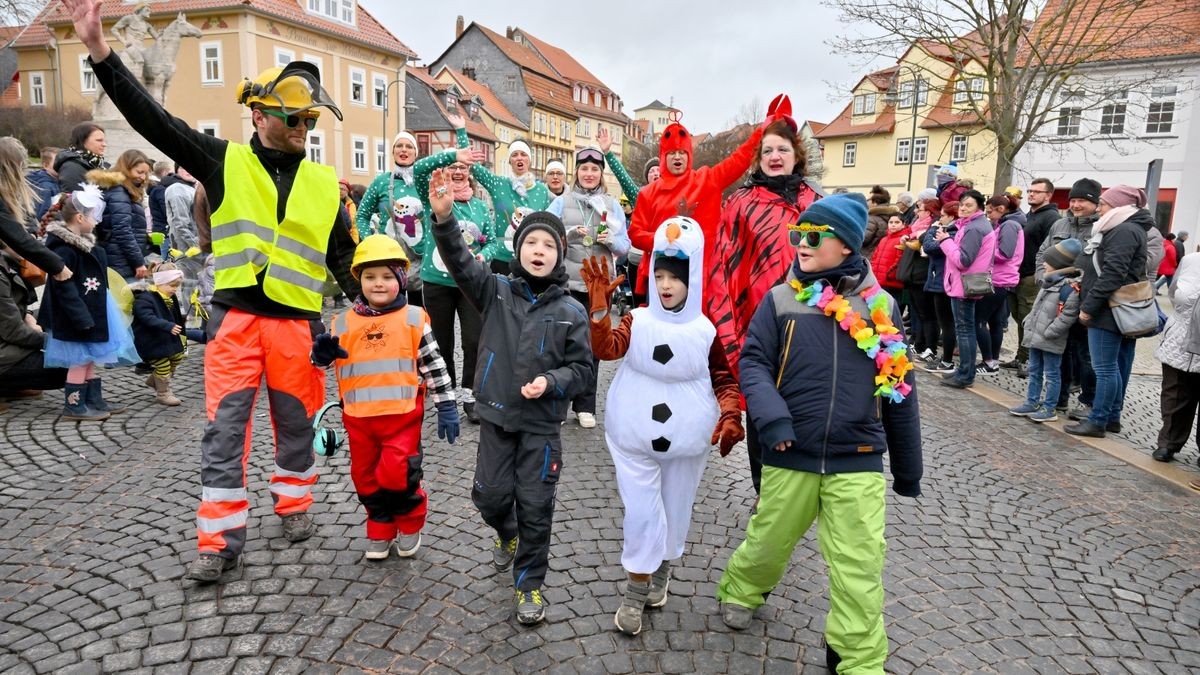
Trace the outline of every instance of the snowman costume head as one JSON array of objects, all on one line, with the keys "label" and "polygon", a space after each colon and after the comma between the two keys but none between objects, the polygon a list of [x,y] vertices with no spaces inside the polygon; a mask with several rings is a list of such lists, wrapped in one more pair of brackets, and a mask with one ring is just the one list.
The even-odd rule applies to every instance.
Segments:
[{"label": "snowman costume head", "polygon": [[652,281],[661,260],[672,259],[671,271],[674,275],[679,268],[678,261],[686,262],[687,278],[683,279],[687,285],[688,291],[683,306],[676,311],[665,309],[662,305],[656,288],[652,289],[647,306],[656,319],[674,323],[687,323],[701,316],[702,305],[704,264],[704,236],[700,225],[692,219],[684,216],[675,216],[663,222],[655,233],[650,276]]}]

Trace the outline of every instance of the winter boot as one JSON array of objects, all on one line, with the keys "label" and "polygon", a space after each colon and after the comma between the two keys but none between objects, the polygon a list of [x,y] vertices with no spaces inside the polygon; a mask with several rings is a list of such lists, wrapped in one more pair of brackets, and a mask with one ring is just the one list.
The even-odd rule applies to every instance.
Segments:
[{"label": "winter boot", "polygon": [[128,408],[124,405],[108,402],[103,398],[101,380],[100,378],[93,378],[85,382],[85,397],[87,406],[91,409],[111,414],[115,414],[123,412]]},{"label": "winter boot", "polygon": [[614,622],[617,629],[627,635],[633,636],[639,634],[642,628],[644,610],[650,588],[649,580],[638,581],[631,579],[626,586],[623,599],[614,617]]},{"label": "winter boot", "polygon": [[86,399],[87,384],[72,384],[68,383],[64,386],[65,398],[64,410],[61,419],[71,421],[100,421],[109,418],[109,413],[91,409],[87,406]]},{"label": "winter boot", "polygon": [[170,376],[165,376],[153,375],[156,394],[156,402],[168,406],[177,406],[181,405],[181,400],[176,397],[172,392],[170,386]]}]

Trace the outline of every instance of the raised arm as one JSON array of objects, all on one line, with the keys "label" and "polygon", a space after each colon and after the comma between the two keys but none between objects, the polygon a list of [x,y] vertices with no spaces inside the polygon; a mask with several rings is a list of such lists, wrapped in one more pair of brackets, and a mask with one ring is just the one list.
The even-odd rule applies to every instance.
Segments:
[{"label": "raised arm", "polygon": [[728,157],[711,167],[712,179],[722,190],[738,180],[746,171],[753,159],[763,133],[762,127],[759,127]]},{"label": "raised arm", "polygon": [[[356,213],[355,226],[359,234],[360,240],[374,233],[371,226],[371,217],[378,211],[379,202],[383,197],[383,193],[388,190],[388,174],[382,174],[371,182],[360,203]],[[379,233],[385,233],[387,221],[381,218],[379,224]]]},{"label": "raised arm", "polygon": [[640,187],[630,176],[620,160],[611,150],[612,140],[607,127],[602,126],[597,132],[597,140],[601,150],[604,154],[605,160],[621,187],[623,193],[633,206],[636,206],[636,200]]},{"label": "raised arm", "polygon": [[469,300],[482,314],[495,297],[496,276],[490,272],[484,263],[475,258],[461,235],[459,226],[452,212],[453,198],[449,191],[449,179],[440,171],[430,179],[427,198],[431,206],[430,217],[431,227],[438,250],[451,276]]}]

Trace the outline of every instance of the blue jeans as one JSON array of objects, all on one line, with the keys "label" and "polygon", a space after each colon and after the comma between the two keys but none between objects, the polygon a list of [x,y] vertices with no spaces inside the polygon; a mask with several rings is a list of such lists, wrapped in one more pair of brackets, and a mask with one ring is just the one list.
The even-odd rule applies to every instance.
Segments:
[{"label": "blue jeans", "polygon": [[1122,334],[1099,328],[1088,328],[1088,340],[1091,363],[1096,379],[1096,388],[1092,411],[1088,419],[1097,426],[1104,427],[1110,422],[1118,422],[1123,404],[1125,387],[1131,372],[1135,345],[1135,339],[1125,338]]},{"label": "blue jeans", "polygon": [[951,304],[954,320],[956,338],[960,357],[958,367],[954,374],[955,379],[966,384],[972,384],[975,378],[975,362],[977,351],[975,317],[976,300],[955,298],[951,297]]},{"label": "blue jeans", "polygon": [[[1061,373],[1060,369],[1063,356],[1035,348],[1030,348],[1028,360],[1028,376],[1027,403],[1049,410],[1054,408],[1058,399],[1061,386]],[[1043,377],[1045,386],[1043,392]]]}]

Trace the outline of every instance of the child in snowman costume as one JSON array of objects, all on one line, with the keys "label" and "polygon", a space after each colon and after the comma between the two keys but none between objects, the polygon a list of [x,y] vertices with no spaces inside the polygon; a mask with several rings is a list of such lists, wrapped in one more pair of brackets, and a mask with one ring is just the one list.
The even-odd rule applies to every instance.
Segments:
[{"label": "child in snowman costume", "polygon": [[613,620],[619,630],[633,636],[641,631],[644,606],[659,607],[666,603],[671,561],[682,556],[691,520],[694,499],[712,446],[718,444],[723,457],[744,437],[737,387],[712,324],[702,313],[704,235],[698,223],[687,217],[673,217],[661,224],[655,234],[649,270],[657,292],[650,296],[648,307],[632,310],[615,330],[610,324],[608,299],[624,277],[610,281],[608,260],[594,257],[587,260],[582,275],[589,288],[591,341],[595,355],[608,361],[625,357],[610,386],[606,404],[606,440],[615,465],[618,488],[625,508],[622,564],[629,576],[623,600]]}]

